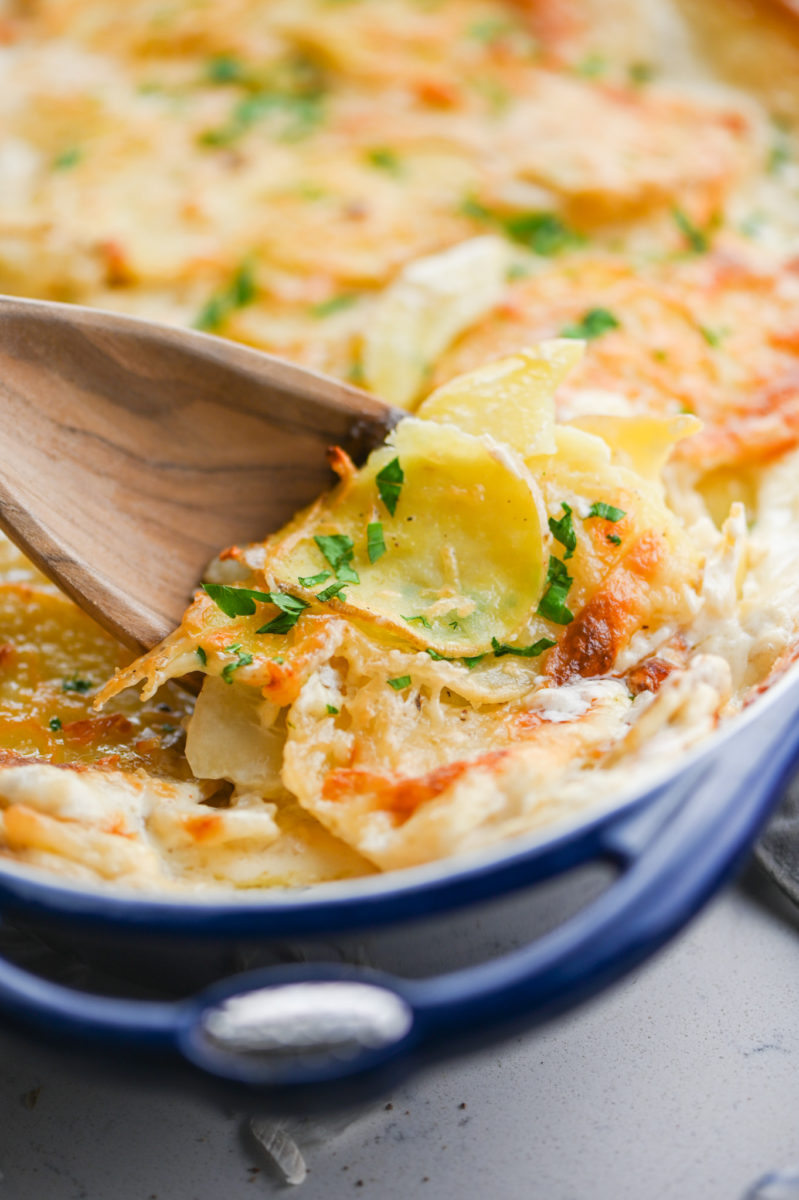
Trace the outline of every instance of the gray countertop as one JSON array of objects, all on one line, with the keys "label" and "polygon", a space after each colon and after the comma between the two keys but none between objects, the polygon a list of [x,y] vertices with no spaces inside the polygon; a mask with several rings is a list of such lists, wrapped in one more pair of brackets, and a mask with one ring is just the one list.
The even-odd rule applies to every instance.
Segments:
[{"label": "gray countertop", "polygon": [[753,868],[656,959],[583,1008],[488,1051],[418,1076],[348,1123],[346,1118],[290,1127],[308,1165],[307,1180],[296,1188],[281,1183],[247,1130],[246,1115],[153,1089],[87,1078],[76,1063],[3,1030],[0,1034],[0,1200],[253,1200],[260,1195],[293,1195],[299,1200],[338,1200],[355,1195],[387,1200],[484,1196],[513,1200],[739,1200],[761,1175],[799,1162],[799,919]]}]

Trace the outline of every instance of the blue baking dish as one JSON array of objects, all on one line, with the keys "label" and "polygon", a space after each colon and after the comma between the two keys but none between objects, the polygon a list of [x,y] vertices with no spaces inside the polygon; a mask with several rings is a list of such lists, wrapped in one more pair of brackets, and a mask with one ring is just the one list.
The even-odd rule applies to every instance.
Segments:
[{"label": "blue baking dish", "polygon": [[[43,978],[7,959],[0,959],[0,1012],[20,1027],[107,1059],[133,1058],[188,1070],[283,1105],[351,1101],[392,1084],[398,1075],[433,1059],[542,1019],[597,992],[650,955],[685,924],[741,862],[785,787],[799,756],[799,682],[790,674],[644,792],[541,837],[517,839],[487,853],[385,875],[289,892],[260,894],[258,899],[164,900],[81,889],[5,865],[0,871],[0,914],[49,940],[79,947],[84,957],[122,961],[127,976],[172,998],[145,999],[92,994]],[[370,931],[377,938],[392,925],[410,922],[421,946],[429,923],[443,914],[515,894],[592,862],[612,867],[612,881],[575,914],[533,941],[460,969],[417,977],[347,962],[334,953],[325,961],[285,962],[230,975],[231,951],[241,945],[278,949],[270,958],[294,957],[279,950],[311,938],[330,946],[353,932]]]}]

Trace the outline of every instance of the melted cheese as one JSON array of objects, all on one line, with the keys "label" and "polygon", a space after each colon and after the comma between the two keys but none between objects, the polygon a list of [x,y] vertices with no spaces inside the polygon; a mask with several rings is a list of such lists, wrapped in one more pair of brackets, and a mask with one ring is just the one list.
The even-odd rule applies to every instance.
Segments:
[{"label": "melted cheese", "polygon": [[[209,580],[304,601],[298,621],[285,632],[259,632],[282,611],[264,599],[234,619],[199,591],[177,632],[135,664],[20,558],[0,543],[0,854],[25,866],[142,889],[296,886],[423,862],[523,833],[614,801],[704,737],[795,659],[799,621],[799,303],[796,139],[776,118],[799,114],[799,24],[785,13],[752,16],[743,0],[707,6],[692,0],[545,0],[530,6],[495,0],[380,0],[334,7],[324,0],[234,0],[223,6],[134,2],[119,13],[102,0],[44,0],[0,19],[0,77],[6,99],[0,141],[0,284],[5,291],[81,302],[203,327],[361,382],[416,412],[359,472],[338,454],[339,487],[262,545],[232,548],[209,569]],[[397,457],[404,473],[395,513],[385,504],[376,475]],[[200,670],[207,676],[196,705],[169,680]],[[314,538],[351,541],[352,554],[332,566]],[[91,707],[101,680],[116,669],[101,712]],[[351,572],[337,598],[323,590]],[[142,682],[143,700],[122,690]]]}]

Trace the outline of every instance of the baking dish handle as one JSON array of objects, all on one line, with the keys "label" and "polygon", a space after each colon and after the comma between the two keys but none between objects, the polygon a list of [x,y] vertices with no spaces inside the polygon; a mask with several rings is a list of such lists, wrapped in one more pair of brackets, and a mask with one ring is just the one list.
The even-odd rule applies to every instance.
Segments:
[{"label": "baking dish handle", "polygon": [[367,1078],[374,1087],[419,1053],[443,1052],[460,1040],[515,1021],[529,1024],[595,992],[634,966],[675,933],[699,908],[741,860],[780,793],[799,754],[799,690],[794,686],[757,718],[646,803],[606,823],[599,837],[598,854],[617,863],[620,875],[600,897],[543,938],[503,957],[437,977],[411,980],[348,964],[298,964],[267,968],[232,977],[187,1000],[172,1002],[139,1001],[85,994],[42,979],[0,958],[0,1008],[27,1026],[68,1039],[148,1050],[175,1051],[208,1074],[259,1089],[280,1089],[281,1094],[333,1084],[339,1098],[345,1077],[357,1088]]}]

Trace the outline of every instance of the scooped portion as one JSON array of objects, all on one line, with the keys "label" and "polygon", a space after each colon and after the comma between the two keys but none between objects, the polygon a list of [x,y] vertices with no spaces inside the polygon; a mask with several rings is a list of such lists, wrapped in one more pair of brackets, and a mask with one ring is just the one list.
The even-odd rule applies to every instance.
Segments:
[{"label": "scooped portion", "polygon": [[268,570],[274,586],[312,605],[322,598],[338,610],[423,648],[428,647],[447,657],[472,656],[490,650],[492,637],[513,638],[521,629],[540,596],[546,568],[546,518],[539,488],[522,461],[489,439],[436,422],[407,418],[393,432],[386,447],[375,451],[361,471],[347,469],[339,488],[308,514],[305,522],[271,547]]},{"label": "scooped portion", "polygon": [[[219,776],[233,785],[232,803],[296,804],[344,844],[380,870],[420,863],[532,828],[557,814],[567,780],[594,787],[605,756],[621,743],[671,671],[686,659],[686,631],[700,607],[702,553],[667,503],[657,469],[677,441],[700,428],[694,417],[642,420],[595,416],[589,428],[556,423],[554,401],[558,384],[583,355],[583,343],[560,338],[458,377],[431,395],[358,470],[339,450],[332,457],[339,484],[264,543],[227,550],[212,567],[179,629],[161,645],[113,678],[100,701],[143,681],[145,697],[173,676],[198,669],[208,676],[188,726],[186,757],[197,777]],[[642,686],[628,682],[629,669],[652,658],[654,646],[665,658]]]}]

